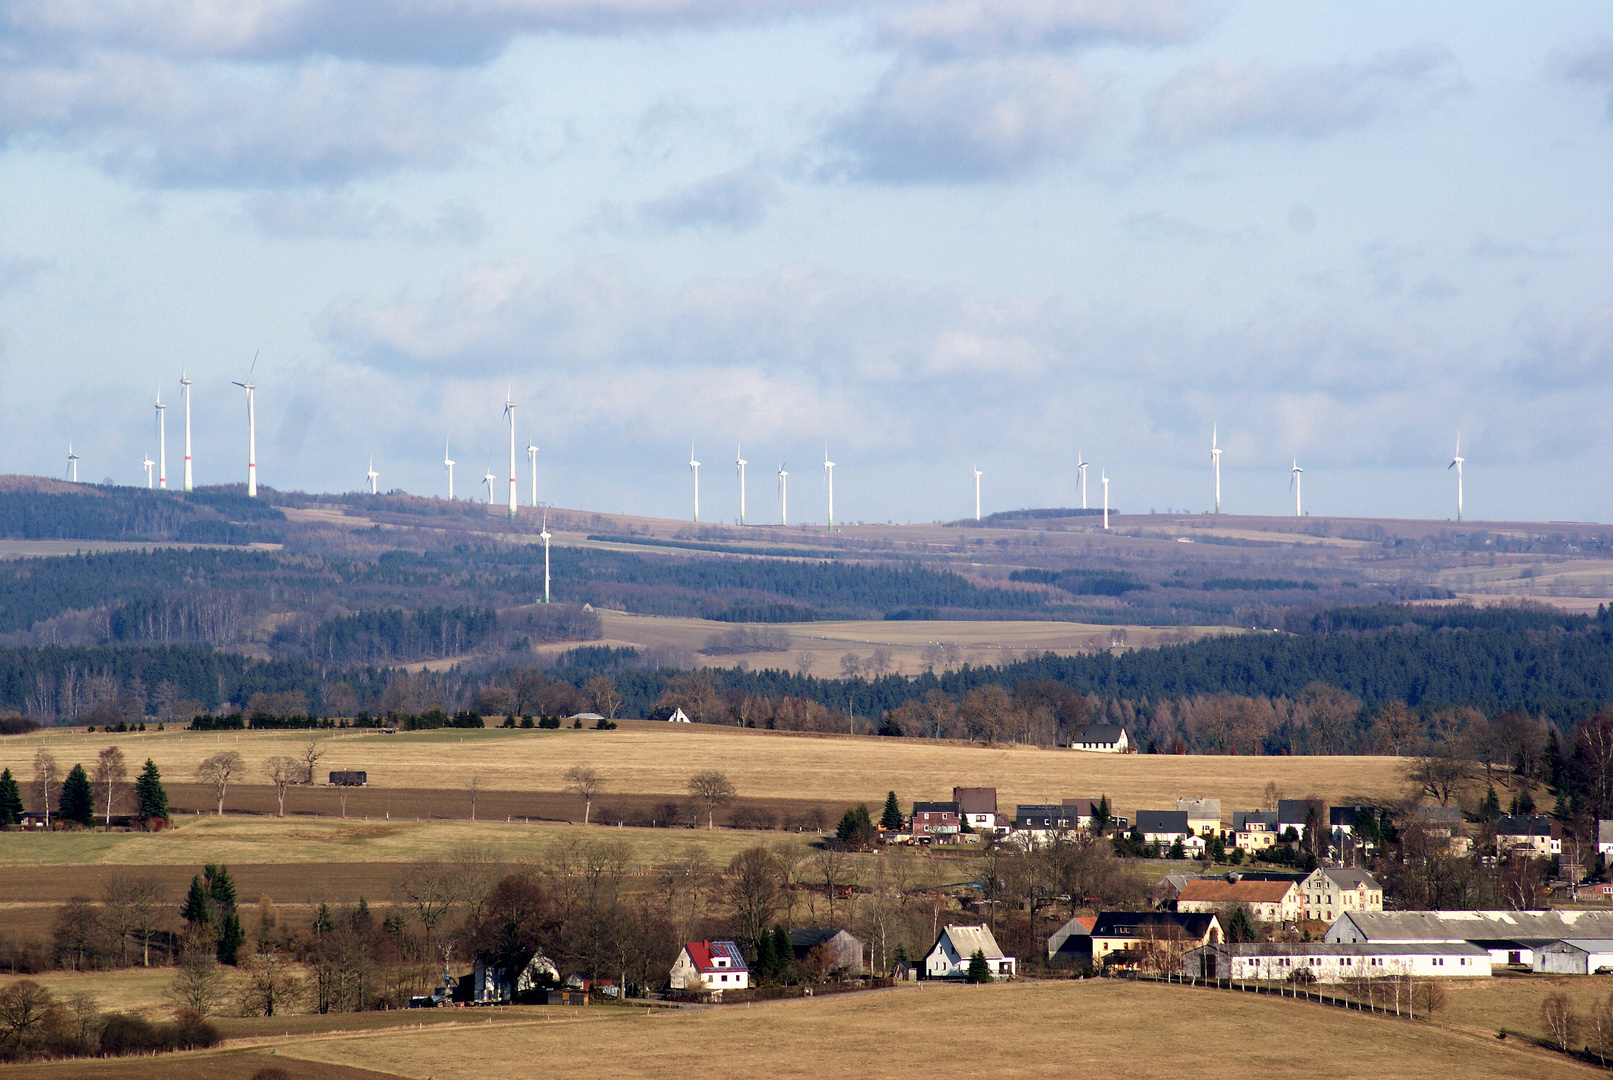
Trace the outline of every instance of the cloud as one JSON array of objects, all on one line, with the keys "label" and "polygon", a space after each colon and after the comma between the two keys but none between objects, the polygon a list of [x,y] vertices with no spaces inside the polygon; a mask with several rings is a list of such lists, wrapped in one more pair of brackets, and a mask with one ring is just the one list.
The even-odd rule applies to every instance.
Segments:
[{"label": "cloud", "polygon": [[22,290],[29,287],[48,269],[53,265],[52,260],[38,257],[0,259],[0,295],[16,290]]},{"label": "cloud", "polygon": [[782,199],[782,190],[777,180],[770,175],[751,168],[739,168],[682,186],[659,198],[642,203],[638,209],[638,219],[651,227],[669,231],[685,228],[714,229],[737,233],[756,228],[762,223],[772,206]]},{"label": "cloud", "polygon": [[1212,20],[1205,4],[1190,0],[940,0],[936,2],[903,4],[886,12],[879,23],[880,40],[908,51],[940,56],[1065,47],[1107,41],[1146,45],[1177,43],[1198,37]]},{"label": "cloud", "polygon": [[484,236],[488,225],[482,212],[461,203],[445,203],[430,221],[409,220],[392,206],[347,196],[318,192],[292,193],[274,191],[251,194],[243,203],[243,215],[268,235],[283,239],[328,238],[351,240],[381,239],[428,243],[475,243]]},{"label": "cloud", "polygon": [[338,183],[401,168],[442,166],[458,158],[496,101],[489,89],[467,79],[430,71],[314,61],[289,69],[245,70],[211,66],[192,71],[162,59],[125,53],[97,53],[59,66],[13,69],[0,73],[0,134],[10,142],[58,145],[88,153],[110,171],[152,186],[272,186]]},{"label": "cloud", "polygon": [[1408,99],[1437,100],[1461,86],[1460,74],[1450,53],[1436,49],[1412,49],[1381,55],[1364,64],[1342,63],[1331,65],[1302,64],[1279,68],[1258,60],[1238,67],[1221,61],[1183,70],[1156,91],[1147,113],[1147,139],[1166,149],[1181,149],[1218,138],[1261,137],[1317,138],[1368,124],[1394,104]]},{"label": "cloud", "polygon": [[976,182],[1026,174],[1049,162],[1075,155],[1095,139],[1110,108],[1105,95],[1071,62],[1049,56],[1018,59],[991,58],[924,63],[902,60],[884,75],[870,97],[837,124],[830,140],[851,175],[882,182]]},{"label": "cloud", "polygon": [[1130,214],[1120,222],[1132,238],[1141,241],[1176,241],[1198,245],[1227,242],[1237,244],[1245,244],[1260,239],[1259,231],[1251,226],[1236,230],[1221,230],[1199,225],[1186,219],[1157,209]]},{"label": "cloud", "polygon": [[[1572,81],[1601,86],[1613,86],[1613,41],[1603,39],[1574,53],[1560,54],[1554,58],[1553,65],[1562,76]],[[1607,103],[1608,116],[1613,117],[1613,92],[1609,92]]]}]

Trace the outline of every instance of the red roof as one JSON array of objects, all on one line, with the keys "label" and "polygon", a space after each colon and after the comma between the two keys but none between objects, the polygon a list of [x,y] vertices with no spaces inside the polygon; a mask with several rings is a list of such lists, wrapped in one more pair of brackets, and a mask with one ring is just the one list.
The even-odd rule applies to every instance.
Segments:
[{"label": "red roof", "polygon": [[[735,942],[728,941],[700,941],[685,943],[684,947],[696,969],[702,972],[715,971],[738,971],[743,972],[748,970],[741,951]],[[728,965],[719,968],[714,961],[718,958],[728,959]]]}]

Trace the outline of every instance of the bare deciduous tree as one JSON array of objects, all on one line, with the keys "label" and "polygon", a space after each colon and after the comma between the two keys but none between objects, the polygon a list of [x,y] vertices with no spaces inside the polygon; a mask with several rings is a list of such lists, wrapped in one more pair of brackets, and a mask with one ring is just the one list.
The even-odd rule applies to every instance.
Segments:
[{"label": "bare deciduous tree", "polygon": [[45,825],[49,827],[51,811],[60,785],[60,766],[53,755],[42,748],[35,754],[33,790],[35,806],[35,813],[43,813]]},{"label": "bare deciduous tree", "polygon": [[103,887],[101,921],[118,948],[120,966],[128,964],[128,946],[131,938],[137,939],[142,949],[142,965],[150,967],[150,942],[156,931],[161,905],[161,889],[157,879],[147,876],[134,876],[120,873],[110,876]]},{"label": "bare deciduous tree", "polygon": [[304,995],[305,986],[302,979],[295,974],[288,962],[272,949],[255,953],[240,966],[244,979],[239,995],[239,1005],[243,1015],[271,1017],[295,1005]]},{"label": "bare deciduous tree", "polygon": [[207,758],[196,767],[195,774],[197,781],[213,786],[216,802],[216,813],[222,815],[226,791],[231,780],[240,776],[246,769],[245,761],[238,751],[223,751]]},{"label": "bare deciduous tree", "polygon": [[708,830],[714,828],[714,812],[717,807],[726,805],[736,798],[737,792],[734,786],[724,773],[716,770],[707,770],[695,774],[691,777],[688,786],[689,794],[705,804],[708,814]]},{"label": "bare deciduous tree", "polygon": [[300,782],[304,784],[313,784],[315,771],[318,762],[324,755],[324,749],[318,740],[310,739],[304,746],[301,753],[302,776]]},{"label": "bare deciduous tree", "polygon": [[210,948],[200,948],[189,951],[184,957],[166,991],[166,996],[178,1014],[204,1018],[218,1011],[225,990],[225,978]]},{"label": "bare deciduous tree", "polygon": [[622,696],[608,676],[596,675],[587,680],[583,689],[589,696],[594,710],[609,719],[614,720],[623,700]]},{"label": "bare deciduous tree", "polygon": [[603,779],[595,769],[586,762],[581,762],[566,771],[564,777],[567,791],[582,798],[585,803],[585,825],[589,823],[592,801],[603,789]]},{"label": "bare deciduous tree", "polygon": [[1567,1051],[1574,1039],[1579,1027],[1579,1016],[1573,1011],[1572,1000],[1566,993],[1556,992],[1546,996],[1541,1005],[1541,1016],[1542,1026],[1559,1050]]},{"label": "bare deciduous tree", "polygon": [[458,870],[434,858],[422,862],[406,866],[395,879],[395,894],[413,907],[422,924],[428,948],[433,944],[436,928],[460,899],[460,884]]},{"label": "bare deciduous tree", "polygon": [[299,782],[299,778],[304,775],[304,763],[288,756],[274,756],[267,759],[262,767],[264,773],[276,790],[278,806],[278,816],[283,818],[285,814],[285,800],[288,787]]},{"label": "bare deciduous tree", "polygon": [[741,852],[728,865],[727,886],[728,899],[734,910],[735,920],[744,939],[753,943],[759,942],[769,930],[779,909],[782,884],[781,870],[773,853],[760,845]]},{"label": "bare deciduous tree", "polygon": [[110,819],[114,804],[123,792],[127,775],[127,766],[121,750],[115,746],[109,746],[98,754],[94,781],[101,790],[104,809],[105,826],[110,829]]}]

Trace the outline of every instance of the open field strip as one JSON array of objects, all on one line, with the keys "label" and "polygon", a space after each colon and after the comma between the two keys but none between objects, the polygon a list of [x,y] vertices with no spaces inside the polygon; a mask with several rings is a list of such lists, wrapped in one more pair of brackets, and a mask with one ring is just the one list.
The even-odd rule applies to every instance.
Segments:
[{"label": "open field strip", "polygon": [[295,754],[313,736],[327,747],[318,769],[366,769],[375,788],[430,788],[465,793],[473,779],[485,790],[563,791],[565,771],[580,761],[590,762],[604,778],[606,794],[661,794],[684,799],[690,775],[715,768],[728,774],[741,796],[877,803],[891,789],[904,800],[948,798],[954,785],[996,786],[1001,807],[1107,794],[1118,813],[1131,816],[1137,808],[1171,808],[1177,796],[1220,797],[1226,820],[1233,809],[1260,807],[1268,781],[1289,797],[1318,796],[1339,805],[1357,798],[1397,797],[1404,792],[1403,759],[1384,757],[1248,757],[1096,754],[1021,746],[996,746],[868,736],[814,736],[716,726],[625,722],[617,731],[450,730],[384,735],[374,731],[88,734],[80,730],[0,739],[0,766],[8,766],[27,786],[36,750],[46,745],[66,769],[77,761],[92,766],[101,747],[119,745],[134,770],[151,756],[169,779],[189,779],[200,760],[225,749],[240,751],[254,774],[270,756]]},{"label": "open field strip", "polygon": [[1420,1023],[1368,1016],[1279,999],[1104,980],[973,987],[932,985],[859,995],[684,1012],[616,1015],[606,1008],[578,1021],[416,1030],[292,1041],[280,1047],[280,1055],[442,1080],[528,1075],[534,1061],[549,1075],[680,1080],[695,1073],[817,1079],[827,1075],[905,1080],[915,1075],[1032,1078],[1078,1075],[1118,1075],[1136,1079],[1314,1077],[1324,1047],[1326,1060],[1351,1077],[1461,1076],[1465,1079],[1591,1076],[1596,1070],[1542,1051]]}]

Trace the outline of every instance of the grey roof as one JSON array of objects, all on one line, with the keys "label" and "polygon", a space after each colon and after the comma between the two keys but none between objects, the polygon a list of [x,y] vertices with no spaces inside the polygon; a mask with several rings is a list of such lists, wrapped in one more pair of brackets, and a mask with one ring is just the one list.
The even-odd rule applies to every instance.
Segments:
[{"label": "grey roof", "polygon": [[960,806],[955,802],[914,802],[913,807],[913,813],[948,813],[957,814]]},{"label": "grey roof", "polygon": [[1247,823],[1252,822],[1264,824],[1268,830],[1274,830],[1277,824],[1278,814],[1274,811],[1233,811],[1232,818],[1234,831],[1245,831]]},{"label": "grey roof", "polygon": [[1613,820],[1603,819],[1598,821],[1598,840],[1599,844],[1613,844]]},{"label": "grey roof", "polygon": [[997,793],[995,787],[954,787],[953,798],[962,812],[975,814],[988,813],[996,814],[997,808]]},{"label": "grey roof", "polygon": [[1350,868],[1322,868],[1321,872],[1340,888],[1353,890],[1364,886],[1369,890],[1381,890],[1382,886],[1367,871]]},{"label": "grey roof", "polygon": [[1601,938],[1578,938],[1574,939],[1562,939],[1542,947],[1543,951],[1563,952],[1571,949],[1587,953],[1613,953],[1613,939]]},{"label": "grey roof", "polygon": [[1149,930],[1163,931],[1178,930],[1191,937],[1203,938],[1213,926],[1219,927],[1219,921],[1214,913],[1142,912],[1101,912],[1090,934],[1094,937],[1141,936]]},{"label": "grey roof", "polygon": [[793,949],[811,949],[844,933],[856,940],[859,940],[845,930],[837,928],[813,927],[805,927],[789,931],[788,938]]},{"label": "grey roof", "polygon": [[1188,813],[1191,818],[1213,818],[1219,821],[1221,814],[1221,800],[1217,798],[1177,798],[1176,803],[1176,810]]},{"label": "grey roof", "polygon": [[1309,942],[1305,943],[1245,943],[1224,945],[1219,947],[1233,956],[1347,956],[1370,955],[1423,955],[1488,956],[1488,950],[1467,942],[1389,943],[1341,943]]},{"label": "grey roof", "polygon": [[1409,911],[1349,912],[1340,917],[1328,931],[1327,940],[1337,940],[1352,927],[1369,941],[1472,941],[1541,939],[1548,940],[1613,937],[1613,911]]},{"label": "grey roof", "polygon": [[1417,806],[1415,816],[1419,821],[1427,823],[1452,824],[1460,824],[1461,820],[1460,808],[1443,806]]},{"label": "grey roof", "polygon": [[1310,807],[1316,807],[1320,821],[1327,822],[1329,817],[1328,807],[1324,801],[1301,799],[1297,800],[1283,799],[1278,802],[1277,812],[1279,825],[1294,824],[1304,826]]},{"label": "grey roof", "polygon": [[1532,815],[1524,816],[1502,815],[1496,822],[1496,832],[1498,836],[1552,836],[1552,823],[1547,815]]},{"label": "grey roof", "polygon": [[1139,810],[1136,815],[1135,828],[1142,833],[1188,833],[1188,814],[1184,811],[1171,811]]},{"label": "grey roof", "polygon": [[1125,728],[1119,725],[1087,725],[1072,732],[1070,738],[1071,744],[1084,743],[1093,743],[1108,744],[1117,743]]},{"label": "grey roof", "polygon": [[983,923],[976,925],[954,925],[943,928],[937,940],[938,945],[941,937],[949,938],[954,950],[960,957],[969,958],[977,951],[981,951],[987,960],[1000,959],[1004,956],[989,927]]}]

